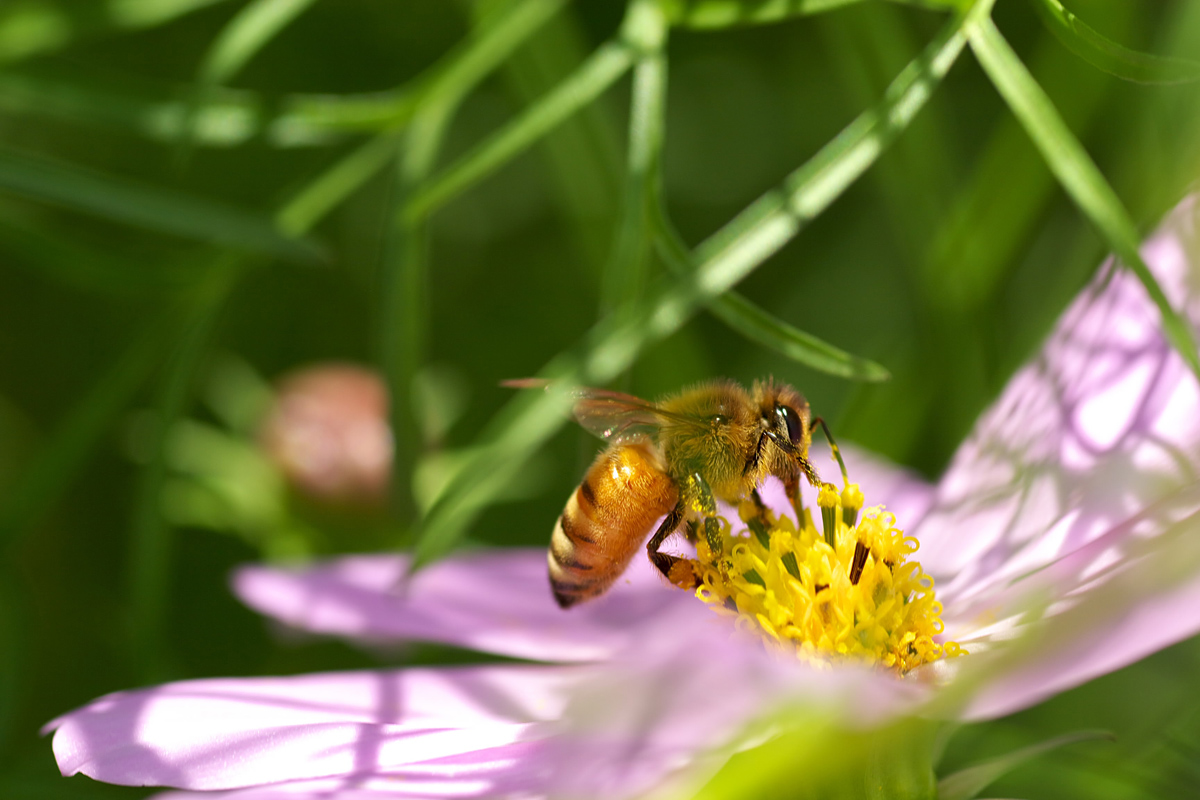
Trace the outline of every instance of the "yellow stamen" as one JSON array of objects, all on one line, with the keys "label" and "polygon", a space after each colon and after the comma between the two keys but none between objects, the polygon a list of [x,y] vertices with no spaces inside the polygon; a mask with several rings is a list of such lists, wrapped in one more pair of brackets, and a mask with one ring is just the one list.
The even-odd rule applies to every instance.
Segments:
[{"label": "yellow stamen", "polygon": [[757,630],[769,645],[792,651],[800,660],[821,663],[844,659],[885,666],[901,675],[922,664],[966,653],[957,643],[934,641],[943,630],[940,604],[934,596],[933,582],[916,561],[906,560],[917,551],[917,542],[897,528],[895,518],[880,507],[868,508],[859,521],[857,511],[864,498],[857,486],[851,483],[843,494],[826,484],[817,499],[825,525],[824,535],[818,532],[807,509],[799,530],[790,519],[745,503],[738,511],[747,527],[735,533],[727,521],[721,520],[722,553],[716,554],[701,537],[692,567],[702,582],[695,595],[720,613],[737,617],[738,627]]}]

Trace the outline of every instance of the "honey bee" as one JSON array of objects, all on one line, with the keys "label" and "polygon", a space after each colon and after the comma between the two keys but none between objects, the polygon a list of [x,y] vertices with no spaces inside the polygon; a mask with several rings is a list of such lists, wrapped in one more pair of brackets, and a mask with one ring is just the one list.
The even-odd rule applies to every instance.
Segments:
[{"label": "honey bee", "polygon": [[[696,585],[690,564],[659,549],[665,539],[687,522],[687,534],[693,539],[702,532],[711,548],[720,553],[721,540],[716,515],[716,500],[735,503],[751,498],[762,508],[757,489],[767,475],[779,477],[796,506],[801,475],[818,487],[821,481],[808,457],[813,422],[807,400],[792,387],[770,379],[756,382],[749,391],[733,380],[707,381],[655,403],[611,390],[579,389],[573,415],[584,428],[610,443],[598,456],[567,503],[553,530],[548,555],[550,585],[557,604],[564,609],[604,593],[624,571],[659,517],[664,518],[646,545],[649,560],[673,583],[689,589]],[[536,380],[520,380],[506,385],[528,388],[546,385]]]}]

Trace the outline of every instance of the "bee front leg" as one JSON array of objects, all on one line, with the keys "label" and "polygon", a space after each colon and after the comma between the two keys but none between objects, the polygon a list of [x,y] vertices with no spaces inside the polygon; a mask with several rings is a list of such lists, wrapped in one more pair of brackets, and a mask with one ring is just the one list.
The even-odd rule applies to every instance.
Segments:
[{"label": "bee front leg", "polygon": [[668,536],[672,534],[684,520],[686,508],[685,500],[681,499],[667,515],[647,544],[648,557],[658,570],[673,584],[685,589],[695,589],[699,584],[699,579],[688,560],[660,552],[659,548]]}]

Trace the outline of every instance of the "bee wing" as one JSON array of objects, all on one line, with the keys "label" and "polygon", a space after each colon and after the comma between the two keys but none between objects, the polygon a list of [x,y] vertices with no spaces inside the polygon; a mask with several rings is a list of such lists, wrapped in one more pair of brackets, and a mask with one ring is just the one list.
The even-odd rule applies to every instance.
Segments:
[{"label": "bee wing", "polygon": [[[697,418],[668,411],[654,403],[632,395],[604,389],[589,387],[580,387],[570,392],[577,398],[573,413],[579,424],[591,433],[606,441],[615,442],[643,436],[655,438],[664,425],[688,426],[706,430],[708,424]],[[542,379],[530,378],[503,381],[502,385],[514,388],[546,388],[550,383]]]}]

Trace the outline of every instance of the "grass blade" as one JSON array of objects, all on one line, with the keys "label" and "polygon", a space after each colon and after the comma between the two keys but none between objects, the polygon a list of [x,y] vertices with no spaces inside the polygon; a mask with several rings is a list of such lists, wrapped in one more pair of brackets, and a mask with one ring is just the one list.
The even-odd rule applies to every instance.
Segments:
[{"label": "grass blade", "polygon": [[45,3],[25,2],[0,5],[0,64],[13,62],[62,49],[80,38],[112,30],[144,29],[163,24],[189,13],[226,0],[91,0],[86,3],[76,3],[67,7]]},{"label": "grass blade", "polygon": [[639,299],[645,287],[648,250],[652,239],[650,228],[651,212],[661,179],[660,160],[664,134],[667,81],[667,60],[665,51],[668,26],[657,4],[641,2],[631,5],[631,25],[637,25],[639,38],[650,45],[640,53],[634,69],[629,128],[629,144],[621,213],[613,248],[602,276],[600,298],[600,316],[627,306]]},{"label": "grass blade", "polygon": [[275,36],[313,4],[314,0],[253,0],[238,11],[220,32],[203,58],[198,74],[201,84],[214,86],[228,82]]},{"label": "grass blade", "polygon": [[1160,311],[1165,335],[1194,373],[1200,378],[1200,357],[1189,325],[1171,305],[1139,253],[1140,236],[1132,220],[1116,195],[1087,153],[1062,120],[1051,102],[988,16],[975,20],[968,28],[972,49],[999,92],[1035,143],[1051,170],[1118,257],[1135,273]]},{"label": "grass blade", "polygon": [[[875,382],[888,380],[891,376],[887,369],[875,362],[848,353],[779,319],[738,293],[730,291],[716,298],[709,304],[708,310],[734,331],[791,359],[825,373],[850,379]],[[683,242],[665,219],[660,218],[658,225],[658,240],[660,254],[677,275],[685,275],[692,270],[691,256]]]},{"label": "grass blade", "polygon": [[783,188],[766,194],[697,249],[692,259],[696,266],[685,278],[658,288],[628,314],[604,318],[581,346],[554,359],[539,374],[553,382],[548,392],[523,392],[501,410],[481,437],[485,443],[435,502],[427,516],[416,545],[415,564],[421,566],[449,552],[483,508],[502,492],[512,471],[520,469],[532,452],[564,425],[573,400],[567,391],[572,384],[607,382],[629,367],[643,347],[676,331],[699,309],[732,287],[797,234],[805,221],[826,207],[877,159],[924,103],[966,45],[965,28],[968,21],[991,10],[991,0],[980,0],[964,15],[951,20],[925,51],[897,77],[878,106],[862,114],[808,163],[789,176]]},{"label": "grass blade", "polygon": [[596,98],[624,74],[633,65],[634,53],[630,46],[619,40],[601,46],[575,73],[510,123],[497,131],[438,175],[433,177],[424,188],[414,194],[407,206],[406,213],[416,216],[428,215],[523,151],[569,116]]},{"label": "grass blade", "polygon": [[771,23],[798,16],[814,14],[857,3],[863,0],[679,0],[668,5],[672,25],[698,29],[717,29],[740,25],[749,25]]},{"label": "grass blade", "polygon": [[206,199],[158,188],[141,185],[74,166],[34,158],[8,150],[0,150],[0,188],[30,198],[144,229],[302,262],[316,262],[322,259],[322,250],[310,240],[290,237],[279,232],[269,219]]},{"label": "grass blade", "polygon": [[339,205],[352,193],[394,159],[399,149],[399,138],[396,134],[383,133],[369,140],[338,161],[303,188],[276,215],[276,224],[283,233],[292,236],[299,236]]},{"label": "grass blade", "polygon": [[1049,30],[1071,51],[1100,70],[1123,79],[1141,83],[1168,84],[1200,81],[1200,62],[1177,58],[1158,56],[1127,48],[1103,36],[1085,23],[1055,0],[1030,0]]}]

